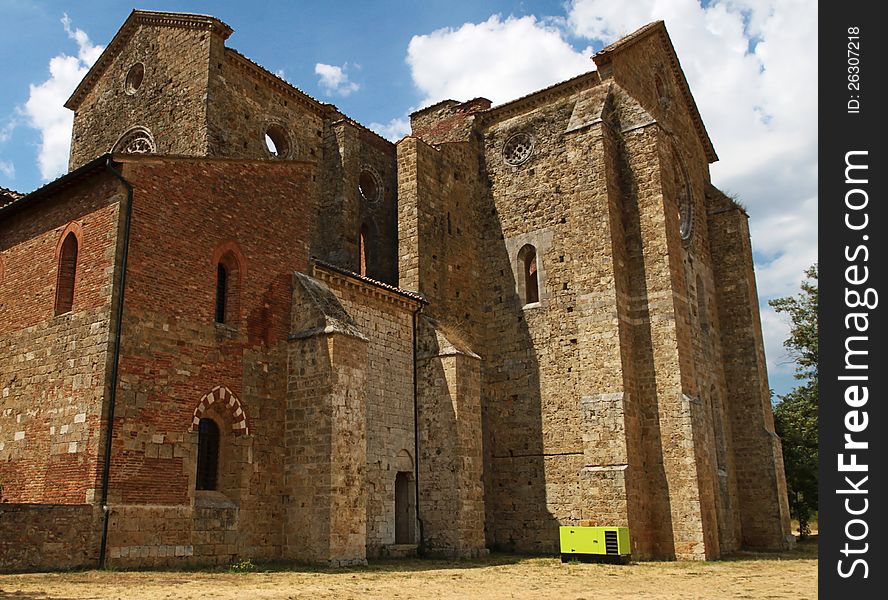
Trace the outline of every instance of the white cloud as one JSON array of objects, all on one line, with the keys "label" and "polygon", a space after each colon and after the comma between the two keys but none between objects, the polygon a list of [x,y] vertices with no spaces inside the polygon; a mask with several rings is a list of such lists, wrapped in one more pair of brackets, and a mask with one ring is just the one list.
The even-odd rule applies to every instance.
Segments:
[{"label": "white cloud", "polygon": [[360,89],[360,84],[350,81],[349,77],[346,71],[348,64],[341,66],[330,65],[318,62],[315,66],[315,72],[319,77],[319,84],[324,91],[329,95],[335,94],[345,97]]},{"label": "white cloud", "polygon": [[714,184],[737,195],[749,209],[751,234],[757,259],[756,269],[769,369],[778,374],[791,370],[782,343],[788,332],[788,325],[766,305],[769,298],[796,294],[805,269],[817,260],[817,7],[803,0],[716,0],[704,8],[697,0],[638,0],[628,4],[601,0],[575,0],[569,7],[568,23],[575,34],[609,43],[653,20],[664,20],[707,128],[721,160],[711,167]]},{"label": "white cloud", "polygon": [[762,325],[762,330],[765,346],[769,349],[766,355],[768,372],[770,376],[788,375],[794,372],[793,360],[789,355],[787,350],[783,345],[784,340],[789,336],[790,326],[788,319],[777,313],[769,306],[764,306],[760,309]]},{"label": "white cloud", "polygon": [[806,0],[714,0],[703,7],[698,0],[635,0],[626,3],[609,0],[571,0],[565,17],[491,17],[483,23],[470,23],[411,38],[407,58],[415,84],[423,95],[422,106],[448,98],[465,100],[484,95],[499,104],[593,68],[590,48],[578,51],[568,43],[567,31],[601,47],[654,20],[664,20],[707,128],[721,160],[711,166],[714,184],[737,195],[749,210],[763,318],[766,322],[766,349],[772,368],[781,373],[786,369],[782,341],[788,329],[765,303],[769,298],[795,294],[805,269],[817,260],[817,7]]},{"label": "white cloud", "polygon": [[69,38],[76,42],[78,49],[78,56],[70,56],[64,53],[58,54],[49,61],[50,78],[39,84],[31,84],[29,98],[21,109],[29,126],[40,131],[41,141],[38,153],[38,164],[43,180],[50,180],[66,172],[69,152],[73,113],[62,106],[104,49],[91,43],[87,34],[79,29],[72,29],[70,19],[65,14],[61,21]]},{"label": "white cloud", "polygon": [[497,104],[513,99],[560,81],[594,69],[594,63],[590,60],[591,50],[578,52],[565,40],[560,29],[533,16],[503,18],[494,14],[486,21],[478,24],[466,23],[457,29],[444,28],[425,35],[414,36],[409,43],[407,61],[410,66],[414,83],[424,95],[421,106],[426,106],[445,99],[467,100],[479,96],[485,97]]},{"label": "white cloud", "polygon": [[390,141],[396,142],[410,133],[411,129],[410,124],[409,117],[397,117],[384,124],[373,122],[368,125],[368,128],[374,131]]},{"label": "white cloud", "polygon": [[0,161],[0,174],[4,175],[6,178],[11,180],[15,178],[15,168],[13,163],[9,161]]},{"label": "white cloud", "polygon": [[18,124],[16,118],[10,118],[7,122],[0,130],[0,143],[3,143],[7,141],[11,138],[13,130],[15,129]]}]

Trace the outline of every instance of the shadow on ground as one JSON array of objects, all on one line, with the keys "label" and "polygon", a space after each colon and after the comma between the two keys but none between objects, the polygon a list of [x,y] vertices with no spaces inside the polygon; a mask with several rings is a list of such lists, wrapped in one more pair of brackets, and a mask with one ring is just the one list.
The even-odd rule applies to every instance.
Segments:
[{"label": "shadow on ground", "polygon": [[791,550],[775,552],[759,551],[740,551],[724,557],[720,561],[740,561],[763,560],[816,560],[818,556],[818,535],[811,535],[804,539],[797,538],[797,542]]}]

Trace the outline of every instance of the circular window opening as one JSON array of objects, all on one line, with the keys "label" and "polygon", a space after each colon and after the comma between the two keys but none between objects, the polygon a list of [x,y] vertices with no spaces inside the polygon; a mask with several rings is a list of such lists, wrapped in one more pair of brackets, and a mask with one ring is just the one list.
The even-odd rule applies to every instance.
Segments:
[{"label": "circular window opening", "polygon": [[520,165],[529,159],[532,153],[534,146],[533,140],[529,134],[522,132],[513,135],[506,140],[503,149],[503,156],[506,163],[513,166]]},{"label": "circular window opening", "polygon": [[278,158],[287,158],[290,154],[290,148],[289,137],[285,129],[279,125],[270,125],[265,132],[265,140],[266,146],[270,154]]},{"label": "circular window opening", "polygon": [[363,170],[359,177],[359,190],[362,197],[368,202],[376,202],[379,198],[379,185],[374,175],[368,170]]},{"label": "circular window opening", "polygon": [[144,76],[144,65],[141,63],[137,63],[131,66],[127,74],[125,82],[125,90],[127,94],[135,94],[142,84]]}]

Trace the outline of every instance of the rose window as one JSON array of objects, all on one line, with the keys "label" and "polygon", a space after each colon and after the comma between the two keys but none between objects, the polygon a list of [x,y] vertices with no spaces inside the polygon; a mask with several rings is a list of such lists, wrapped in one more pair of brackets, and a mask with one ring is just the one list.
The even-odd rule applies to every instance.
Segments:
[{"label": "rose window", "polygon": [[503,157],[505,162],[510,165],[516,166],[521,164],[528,160],[532,153],[534,146],[533,140],[529,134],[521,132],[513,135],[506,140],[503,149]]}]

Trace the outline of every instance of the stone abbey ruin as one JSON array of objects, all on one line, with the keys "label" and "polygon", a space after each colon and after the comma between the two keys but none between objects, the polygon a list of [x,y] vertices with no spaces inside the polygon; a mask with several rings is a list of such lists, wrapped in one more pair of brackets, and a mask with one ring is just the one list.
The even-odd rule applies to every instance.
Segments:
[{"label": "stone abbey ruin", "polygon": [[635,558],[713,559],[742,547],[780,550],[791,539],[780,443],[774,431],[746,212],[710,183],[709,164],[718,160],[663,22],[653,22],[595,54],[590,72],[496,107],[484,98],[441,102],[411,114],[412,133],[394,144],[272,74],[225,44],[233,29],[211,16],[134,10],[65,105],[75,112],[69,173],[25,196],[3,189],[0,203],[0,570],[225,563],[243,558],[348,565],[379,556],[432,555],[469,558],[494,550],[556,554],[559,525],[629,526]]}]

